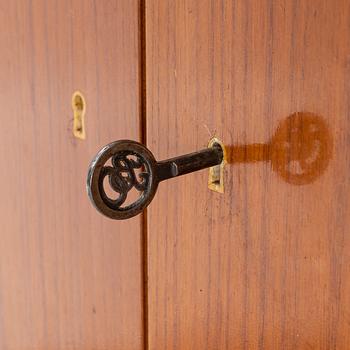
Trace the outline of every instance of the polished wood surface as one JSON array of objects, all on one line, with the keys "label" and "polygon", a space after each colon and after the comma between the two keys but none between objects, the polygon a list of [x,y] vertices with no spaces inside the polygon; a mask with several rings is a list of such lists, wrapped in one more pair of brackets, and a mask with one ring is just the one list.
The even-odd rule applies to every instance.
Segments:
[{"label": "polished wood surface", "polygon": [[[139,70],[139,3],[135,0],[107,1],[73,0],[24,0],[4,1],[0,2],[0,82],[1,137],[0,156],[2,167],[0,174],[1,197],[0,208],[0,348],[4,350],[97,349],[143,349],[141,254],[140,218],[116,223],[101,216],[89,203],[85,189],[86,173],[90,160],[103,145],[116,139],[126,137],[138,140],[140,135]],[[73,137],[72,95],[77,90],[82,93],[86,101],[85,126],[86,130],[85,141]]]},{"label": "polished wood surface", "polygon": [[147,108],[147,144],[158,160],[204,148],[211,136],[216,135],[229,147],[230,163],[225,168],[225,195],[207,190],[208,171],[204,171],[162,183],[148,211],[148,309],[149,349],[303,349],[350,349],[350,236],[349,138],[350,126],[349,104],[350,10],[347,0],[290,1],[286,0],[243,1],[147,0],[146,7]]}]

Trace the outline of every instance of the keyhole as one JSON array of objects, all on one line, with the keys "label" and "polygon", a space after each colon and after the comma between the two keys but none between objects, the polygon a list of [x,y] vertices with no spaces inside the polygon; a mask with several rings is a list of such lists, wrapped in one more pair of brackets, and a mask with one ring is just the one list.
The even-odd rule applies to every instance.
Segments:
[{"label": "keyhole", "polygon": [[72,98],[73,120],[73,135],[77,138],[84,140],[86,137],[84,122],[84,118],[85,114],[86,106],[85,100],[81,92],[77,91],[75,93],[74,91]]},{"label": "keyhole", "polygon": [[208,188],[213,191],[221,193],[224,193],[224,167],[227,161],[227,157],[226,150],[224,145],[220,140],[215,137],[209,141],[208,147],[212,147],[215,145],[219,145],[221,148],[223,152],[223,159],[221,163],[215,166],[209,168]]}]

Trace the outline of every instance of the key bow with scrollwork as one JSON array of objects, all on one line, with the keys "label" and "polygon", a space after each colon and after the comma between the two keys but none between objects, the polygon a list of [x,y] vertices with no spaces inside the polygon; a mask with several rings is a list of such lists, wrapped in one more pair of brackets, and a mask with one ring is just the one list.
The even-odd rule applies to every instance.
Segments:
[{"label": "key bow with scrollwork", "polygon": [[[147,188],[149,180],[149,174],[145,166],[145,163],[142,158],[138,155],[133,154],[129,152],[121,152],[114,155],[111,160],[112,166],[107,165],[102,168],[99,182],[101,194],[108,203],[111,208],[116,209],[120,208],[125,202],[130,191],[134,188],[142,194]],[[108,197],[104,189],[104,180],[107,176],[109,184],[112,190],[118,194],[118,196],[115,200]],[[140,170],[137,174],[136,170]]]}]

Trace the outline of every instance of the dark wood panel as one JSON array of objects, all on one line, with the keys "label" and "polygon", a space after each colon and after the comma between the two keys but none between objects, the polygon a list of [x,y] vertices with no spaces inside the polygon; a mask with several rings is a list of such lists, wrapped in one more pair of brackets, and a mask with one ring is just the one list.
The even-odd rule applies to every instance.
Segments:
[{"label": "dark wood panel", "polygon": [[[4,1],[0,1],[0,85],[1,137],[0,156],[2,167],[0,174],[1,193],[0,210],[0,348],[5,350],[36,349],[140,349],[142,345],[142,296],[140,222],[139,218],[119,223],[104,218],[90,205],[85,190],[86,172],[90,160],[103,145],[118,138],[139,139],[139,3],[135,0],[96,1],[78,0],[70,1],[62,0]],[[72,136],[73,118],[71,100],[74,90],[81,90],[86,100],[86,140],[78,140]]]},{"label": "dark wood panel", "polygon": [[146,10],[147,64],[147,101],[148,145],[158,160],[205,147],[210,137],[215,134],[229,146],[231,164],[226,167],[224,196],[207,190],[207,172],[203,171],[161,184],[148,212],[149,301],[149,349],[348,349],[350,345],[350,274],[349,201],[350,195],[349,107],[350,7],[346,0],[289,1],[285,0],[243,1],[176,1],[148,0]]}]

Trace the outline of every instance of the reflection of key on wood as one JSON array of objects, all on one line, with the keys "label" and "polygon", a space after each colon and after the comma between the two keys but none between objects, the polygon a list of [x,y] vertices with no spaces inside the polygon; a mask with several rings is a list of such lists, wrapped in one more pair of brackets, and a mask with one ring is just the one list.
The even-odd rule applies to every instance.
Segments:
[{"label": "reflection of key on wood", "polygon": [[269,143],[263,144],[258,143],[246,145],[230,146],[226,147],[228,155],[228,163],[248,163],[262,161],[270,161],[273,169],[288,183],[299,185],[311,183],[325,171],[332,153],[332,142],[331,135],[327,126],[321,117],[315,115],[310,113],[295,113],[281,122]]}]

